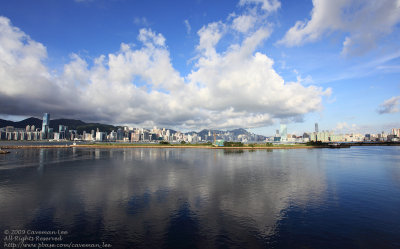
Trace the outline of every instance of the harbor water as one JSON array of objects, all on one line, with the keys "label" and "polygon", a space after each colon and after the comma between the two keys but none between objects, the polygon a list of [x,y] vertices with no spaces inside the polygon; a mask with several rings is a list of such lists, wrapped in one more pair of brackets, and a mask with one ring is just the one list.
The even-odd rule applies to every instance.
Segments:
[{"label": "harbor water", "polygon": [[[53,244],[100,245],[116,248],[400,248],[400,146],[374,146],[337,149],[241,150],[170,148],[67,148],[17,149],[8,154],[0,155],[0,231],[4,237],[0,247],[8,248],[8,242],[13,242],[5,233],[16,231],[32,234],[36,231],[61,231],[60,240],[52,240]],[[39,243],[34,235],[33,240],[25,243]]]}]

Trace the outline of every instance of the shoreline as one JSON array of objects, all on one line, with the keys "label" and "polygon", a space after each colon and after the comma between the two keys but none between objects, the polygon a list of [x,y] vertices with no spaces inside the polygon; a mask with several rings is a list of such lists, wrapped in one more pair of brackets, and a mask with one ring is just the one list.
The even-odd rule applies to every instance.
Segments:
[{"label": "shoreline", "polygon": [[[174,144],[164,145],[142,144],[92,144],[66,145],[45,145],[0,145],[0,149],[30,149],[53,148],[106,148],[110,149],[117,148],[171,148],[176,149],[180,148],[191,149],[220,149],[227,150],[231,149],[240,150],[251,150],[286,149],[312,149],[333,148],[328,145],[302,145],[270,146],[257,146],[253,147],[249,146],[237,147],[213,146],[209,145],[186,145]],[[353,146],[400,146],[400,143],[356,143],[350,144],[351,148]]]},{"label": "shoreline", "polygon": [[6,145],[0,147],[3,149],[30,149],[53,148],[106,148],[110,149],[117,148],[170,148],[177,149],[181,148],[196,149],[196,148],[201,149],[232,149],[239,150],[237,149],[250,150],[276,149],[306,149],[325,148],[329,148],[329,146],[283,146],[261,147],[229,147],[201,146],[179,145],[174,146],[168,145]]}]

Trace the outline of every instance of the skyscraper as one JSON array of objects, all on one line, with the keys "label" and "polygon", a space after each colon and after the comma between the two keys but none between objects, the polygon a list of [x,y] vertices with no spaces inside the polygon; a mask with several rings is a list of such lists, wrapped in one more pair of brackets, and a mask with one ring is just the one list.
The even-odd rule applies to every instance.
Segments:
[{"label": "skyscraper", "polygon": [[47,136],[48,131],[49,127],[50,119],[50,114],[48,113],[44,113],[43,118],[42,128],[43,138],[46,138]]},{"label": "skyscraper", "polygon": [[59,125],[59,139],[65,139],[66,137],[67,130],[67,126],[61,125]]},{"label": "skyscraper", "polygon": [[318,139],[318,134],[319,132],[318,127],[318,123],[315,123],[315,140],[317,143]]},{"label": "skyscraper", "polygon": [[392,134],[398,136],[396,137],[400,137],[400,128],[397,129],[395,128],[392,129]]},{"label": "skyscraper", "polygon": [[281,123],[280,128],[281,141],[287,141],[287,129],[286,124],[282,124]]}]

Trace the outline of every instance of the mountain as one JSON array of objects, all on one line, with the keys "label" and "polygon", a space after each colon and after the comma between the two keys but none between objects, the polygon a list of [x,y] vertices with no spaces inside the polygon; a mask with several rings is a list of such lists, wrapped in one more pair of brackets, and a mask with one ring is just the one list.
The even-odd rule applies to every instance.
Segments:
[{"label": "mountain", "polygon": [[72,129],[81,126],[87,125],[88,124],[80,120],[68,119],[57,119],[55,120],[51,120],[50,123],[50,127],[54,129],[58,129],[59,124],[60,125],[64,125],[69,127],[69,129]]},{"label": "mountain", "polygon": [[32,117],[16,122],[11,121],[7,120],[0,119],[0,127],[13,126],[16,128],[24,128],[28,125],[35,125],[35,127],[40,128],[41,128],[42,124],[42,120]]},{"label": "mountain", "polygon": [[68,127],[68,129],[73,129],[77,130],[78,133],[81,134],[84,132],[82,131],[91,132],[91,130],[97,131],[96,130],[98,129],[102,132],[108,132],[108,133],[114,130],[115,131],[117,131],[119,127],[120,126],[115,126],[111,125],[96,123],[85,123],[85,124],[77,126],[73,126],[73,128]]},{"label": "mountain", "polygon": [[219,130],[216,130],[204,129],[197,134],[202,137],[208,136],[209,131],[211,131],[211,135],[212,137],[214,133],[219,134],[223,132]]},{"label": "mountain", "polygon": [[[53,120],[50,120],[50,128],[53,128],[54,132],[59,130],[59,125],[63,125],[68,126],[68,130],[77,130],[80,135],[83,131],[90,132],[93,130],[97,131],[97,127],[101,132],[110,132],[113,130],[117,131],[118,127],[111,125],[96,123],[86,123],[80,120],[68,119],[57,119]],[[16,128],[26,128],[27,125],[33,125],[37,128],[41,129],[42,125],[42,120],[34,117],[29,118],[16,122],[0,119],[0,127],[13,126]]]},{"label": "mountain", "polygon": [[[211,130],[211,135],[212,137],[214,133],[217,134],[222,134],[228,132],[235,136],[242,135],[251,135],[251,133],[246,130],[242,128],[238,128],[238,129],[229,130],[225,131],[217,130]],[[203,129],[202,131],[198,132],[198,135],[203,136],[201,137],[207,136],[210,130],[208,129]]]},{"label": "mountain", "polygon": [[14,122],[6,120],[0,119],[0,127],[13,126],[14,124]]},{"label": "mountain", "polygon": [[230,130],[229,132],[233,134],[234,136],[243,135],[251,135],[251,133],[246,130],[242,128],[237,128],[239,129]]},{"label": "mountain", "polygon": [[[223,137],[225,135],[223,134],[229,133],[230,139],[238,139],[239,135],[244,135],[251,141],[264,141],[266,137],[261,135],[254,134],[242,128],[238,128],[238,129],[229,130],[225,131],[219,130],[211,130],[211,135],[212,137],[214,133],[218,135],[218,137],[221,133]],[[204,129],[197,134],[203,138],[207,136],[210,130],[208,129]]]}]

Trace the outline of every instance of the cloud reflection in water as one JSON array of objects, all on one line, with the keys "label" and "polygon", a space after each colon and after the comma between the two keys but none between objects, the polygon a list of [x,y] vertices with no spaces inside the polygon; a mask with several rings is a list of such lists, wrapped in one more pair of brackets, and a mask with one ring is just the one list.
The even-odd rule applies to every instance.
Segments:
[{"label": "cloud reflection in water", "polygon": [[[237,247],[261,247],[265,245],[265,240],[275,232],[277,224],[290,206],[303,207],[313,205],[318,205],[326,190],[323,160],[319,159],[320,153],[315,150],[288,151],[284,150],[232,153],[222,150],[184,149],[134,149],[60,149],[20,150],[21,155],[6,162],[1,162],[0,189],[0,207],[1,217],[5,217],[0,228],[38,228],[42,227],[58,229],[62,228],[71,232],[71,240],[84,242],[106,240],[116,247],[132,246],[139,247],[219,247],[223,245],[231,245]],[[17,166],[21,156],[28,162],[25,167]]]}]

